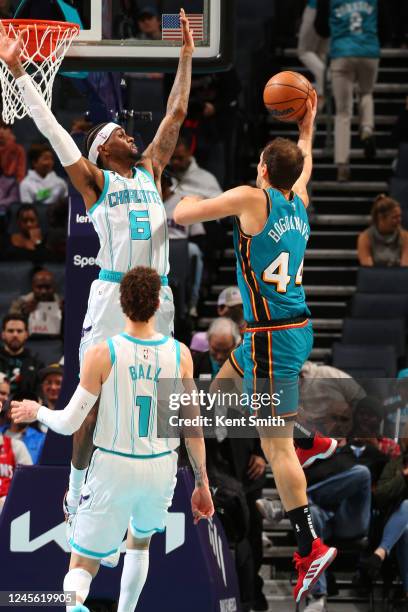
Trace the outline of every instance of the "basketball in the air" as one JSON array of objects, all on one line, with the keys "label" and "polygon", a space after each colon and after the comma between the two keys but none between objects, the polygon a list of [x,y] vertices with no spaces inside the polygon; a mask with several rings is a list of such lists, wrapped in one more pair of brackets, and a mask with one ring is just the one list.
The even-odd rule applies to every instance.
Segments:
[{"label": "basketball in the air", "polygon": [[273,76],[268,82],[265,87],[263,97],[265,106],[274,118],[280,121],[298,121],[302,119],[306,111],[306,104],[308,97],[313,93],[313,88],[309,81],[300,73],[289,71],[284,71]]}]

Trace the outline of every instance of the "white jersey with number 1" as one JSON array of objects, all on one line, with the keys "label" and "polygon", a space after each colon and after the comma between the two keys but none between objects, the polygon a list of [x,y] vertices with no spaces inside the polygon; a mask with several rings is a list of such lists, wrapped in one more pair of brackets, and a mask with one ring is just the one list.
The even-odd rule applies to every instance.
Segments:
[{"label": "white jersey with number 1", "polygon": [[167,223],[165,209],[152,177],[143,167],[133,168],[133,178],[126,178],[112,171],[104,171],[104,187],[100,197],[88,212],[91,221],[99,237],[100,245],[97,261],[100,268],[99,278],[92,283],[88,302],[88,306],[82,329],[80,349],[80,362],[89,347],[119,333],[125,326],[125,319],[121,309],[119,297],[119,284],[124,274],[136,266],[146,266],[155,269],[161,277],[160,305],[155,318],[155,324],[157,331],[165,335],[171,335],[173,331],[174,309],[172,293],[167,280],[167,275],[169,268]]},{"label": "white jersey with number 1", "polygon": [[81,500],[74,521],[70,543],[73,551],[93,559],[106,557],[114,552],[121,546],[124,534],[128,526],[135,538],[144,539],[165,528],[168,509],[171,504],[176,483],[178,438],[162,437],[168,430],[170,412],[169,407],[170,393],[180,394],[183,387],[180,375],[180,344],[172,338],[157,335],[148,342],[123,333],[107,339],[113,368],[101,388],[99,409],[94,436],[95,451],[88,470],[86,482],[81,491]]}]

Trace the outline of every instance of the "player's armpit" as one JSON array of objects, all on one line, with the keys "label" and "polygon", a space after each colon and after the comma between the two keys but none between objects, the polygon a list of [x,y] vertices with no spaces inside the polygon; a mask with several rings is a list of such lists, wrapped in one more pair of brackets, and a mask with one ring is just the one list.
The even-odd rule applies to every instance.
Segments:
[{"label": "player's armpit", "polygon": [[176,207],[173,216],[174,221],[178,224],[183,225],[190,225],[194,223],[215,220],[230,216],[239,216],[247,207],[251,206],[252,200],[256,199],[259,195],[259,190],[248,186],[241,186],[230,190],[214,198],[197,201],[197,198],[183,198]]},{"label": "player's armpit", "polygon": [[105,179],[103,171],[84,157],[81,157],[77,162],[64,168],[68,175],[73,185],[83,197],[86,209],[89,210],[96,202],[103,191]]}]

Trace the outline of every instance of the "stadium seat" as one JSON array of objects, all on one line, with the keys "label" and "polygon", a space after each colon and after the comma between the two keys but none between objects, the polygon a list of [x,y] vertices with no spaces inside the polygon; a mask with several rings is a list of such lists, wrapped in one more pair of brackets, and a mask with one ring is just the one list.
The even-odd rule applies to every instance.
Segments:
[{"label": "stadium seat", "polygon": [[370,293],[393,294],[408,294],[408,268],[401,268],[397,267],[393,268],[362,267],[358,270],[357,283],[357,293]]},{"label": "stadium seat", "polygon": [[346,318],[343,325],[343,331],[342,340],[344,344],[374,346],[383,345],[394,346],[396,353],[398,359],[406,354],[406,332],[404,319],[369,319],[371,320]]},{"label": "stadium seat", "polygon": [[352,299],[351,314],[352,318],[364,318],[371,319],[386,318],[390,319],[395,318],[402,318],[406,320],[408,317],[408,294],[404,295],[377,294],[361,293],[356,293]]},{"label": "stadium seat", "polygon": [[32,262],[19,261],[10,263],[8,262],[0,262],[0,286],[2,291],[13,292],[17,293],[17,296],[29,292],[31,289],[31,274],[33,267]]},{"label": "stadium seat", "polygon": [[63,342],[59,339],[52,339],[49,338],[45,339],[29,339],[26,345],[32,353],[37,355],[42,362],[46,365],[59,362],[63,354]]},{"label": "stadium seat", "polygon": [[[8,314],[12,301],[17,298],[21,294],[16,290],[10,291],[3,289],[0,292],[0,319],[3,320],[4,316]],[[6,285],[2,285],[3,288]]]},{"label": "stadium seat", "polygon": [[333,344],[333,366],[357,378],[392,378],[396,376],[397,368],[397,358],[394,346],[374,346],[354,345],[339,343]]}]

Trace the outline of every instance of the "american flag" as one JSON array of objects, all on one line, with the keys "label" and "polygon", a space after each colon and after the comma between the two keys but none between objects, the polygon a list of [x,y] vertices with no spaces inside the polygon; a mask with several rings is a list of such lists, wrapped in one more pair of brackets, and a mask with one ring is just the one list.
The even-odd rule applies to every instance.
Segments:
[{"label": "american flag", "polygon": [[[182,31],[178,14],[162,14],[162,39],[165,40],[182,41]],[[195,41],[203,41],[204,37],[204,25],[203,14],[188,14],[187,17],[189,19],[190,27],[193,31],[193,36]]]}]

